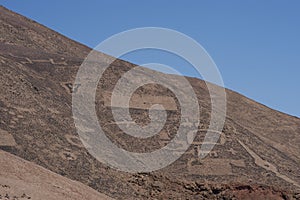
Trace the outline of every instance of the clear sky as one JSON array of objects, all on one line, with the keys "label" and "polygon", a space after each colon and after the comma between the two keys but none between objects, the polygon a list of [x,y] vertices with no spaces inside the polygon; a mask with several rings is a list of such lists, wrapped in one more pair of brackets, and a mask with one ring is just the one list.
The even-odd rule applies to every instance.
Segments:
[{"label": "clear sky", "polygon": [[[155,26],[173,29],[181,32],[193,38],[203,46],[215,61],[222,75],[226,87],[234,90],[248,97],[277,110],[300,117],[300,87],[300,1],[293,0],[287,1],[267,0],[239,1],[227,0],[229,1],[199,0],[190,1],[162,0],[121,0],[117,1],[111,0],[102,1],[93,0],[85,1],[63,0],[40,1],[28,0],[24,1],[16,0],[0,0],[1,4],[10,9],[35,20],[73,39],[93,48],[102,41],[112,35],[133,28]],[[134,55],[129,54],[123,58],[138,64],[157,62],[177,66],[181,66],[180,70],[184,75],[195,76],[191,70],[186,67],[182,60],[175,59],[168,55],[163,55],[158,52],[138,52]]]}]

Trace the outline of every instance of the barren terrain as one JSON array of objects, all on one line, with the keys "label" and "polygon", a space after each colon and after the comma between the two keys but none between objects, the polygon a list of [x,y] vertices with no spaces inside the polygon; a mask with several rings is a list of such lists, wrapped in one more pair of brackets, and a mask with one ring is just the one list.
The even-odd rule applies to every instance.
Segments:
[{"label": "barren terrain", "polygon": [[[116,199],[300,199],[300,119],[271,109],[232,91],[227,90],[227,118],[218,143],[210,154],[203,160],[199,159],[198,150],[209,124],[210,114],[210,99],[205,82],[195,78],[187,78],[196,93],[202,113],[197,135],[188,151],[178,160],[170,166],[155,172],[133,174],[117,171],[94,159],[81,143],[74,125],[72,114],[72,92],[77,89],[73,85],[78,68],[90,49],[55,32],[37,23],[4,8],[0,7],[0,116],[0,149],[9,153],[1,152],[0,161],[0,192],[5,191],[0,198],[5,199],[6,190],[9,194],[11,187],[19,199],[30,196],[34,199],[97,199],[104,197],[94,190]],[[96,106],[99,121],[108,137],[120,147],[130,151],[141,152],[149,152],[164,146],[175,136],[180,115],[178,102],[171,91],[158,85],[147,85],[137,90],[131,101],[130,111],[133,119],[141,125],[149,123],[148,109],[152,104],[161,103],[167,108],[168,119],[162,131],[149,139],[137,139],[123,133],[118,124],[114,119],[108,102],[114,86],[120,77],[136,65],[117,59],[105,73],[99,85],[96,101]],[[56,184],[66,184],[66,188],[52,188]],[[175,76],[169,75],[169,80],[175,80]],[[16,166],[25,171],[13,170]],[[40,171],[40,176],[33,171]],[[68,194],[68,198],[61,198]],[[44,188],[40,191],[37,187]],[[53,196],[47,196],[50,192]],[[47,180],[46,176],[52,178]]]}]

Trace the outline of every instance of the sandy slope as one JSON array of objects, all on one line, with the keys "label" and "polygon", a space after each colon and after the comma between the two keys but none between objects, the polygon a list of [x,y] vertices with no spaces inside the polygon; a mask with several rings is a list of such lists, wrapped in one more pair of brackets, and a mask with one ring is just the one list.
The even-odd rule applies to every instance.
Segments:
[{"label": "sandy slope", "polygon": [[107,196],[96,191],[83,184],[66,178],[52,172],[39,166],[8,153],[0,150],[0,199],[24,199],[41,200],[39,199],[48,200],[80,200],[87,199],[91,200],[112,199]]}]

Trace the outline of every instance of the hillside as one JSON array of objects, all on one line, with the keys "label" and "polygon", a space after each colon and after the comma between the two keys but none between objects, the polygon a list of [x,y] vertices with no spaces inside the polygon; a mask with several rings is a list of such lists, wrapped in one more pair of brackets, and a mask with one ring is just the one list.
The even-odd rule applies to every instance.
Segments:
[{"label": "hillside", "polygon": [[59,200],[80,200],[84,199],[103,200],[107,200],[112,199],[107,196],[99,193],[85,185],[68,179],[54,173],[30,162],[29,162],[5,152],[0,151],[0,199],[36,199]]},{"label": "hillside", "polygon": [[[171,165],[165,168],[154,172],[133,174],[117,171],[101,163],[89,154],[80,141],[75,127],[72,115],[72,89],[78,68],[91,49],[67,38],[37,23],[0,6],[0,64],[0,149],[33,163],[72,180],[77,181],[98,191],[116,199],[164,199],[168,198],[203,199],[257,199],[300,199],[300,119],[271,109],[230,90],[226,90],[227,96],[227,116],[220,140],[211,153],[204,160],[200,160],[195,156],[197,147],[202,142],[204,130],[208,128],[210,116],[210,101],[208,91],[204,81],[193,78],[187,78],[195,90],[202,112],[198,135],[189,149],[181,158]],[[141,140],[124,134],[114,121],[111,110],[105,103],[106,95],[97,94],[96,104],[99,121],[107,135],[119,146],[130,151],[147,152],[163,147],[176,133],[176,129],[173,125],[180,118],[177,107],[167,110],[168,120],[162,131],[156,136],[150,139]],[[99,88],[110,94],[119,77],[136,65],[117,59],[105,73]],[[157,85],[148,85],[137,91],[137,95],[151,97],[155,96],[166,97],[167,104],[175,97],[171,92]],[[149,120],[147,110],[140,106],[133,106],[130,110],[132,117],[142,124],[147,124]],[[175,80],[175,76],[169,75],[169,80]],[[12,155],[0,154],[6,158]],[[6,185],[2,180],[1,184]]]}]

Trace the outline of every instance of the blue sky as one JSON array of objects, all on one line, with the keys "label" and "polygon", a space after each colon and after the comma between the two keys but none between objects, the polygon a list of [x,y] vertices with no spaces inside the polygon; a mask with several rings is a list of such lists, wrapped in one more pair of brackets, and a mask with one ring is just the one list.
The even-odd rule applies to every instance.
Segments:
[{"label": "blue sky", "polygon": [[[116,1],[112,0],[102,1],[91,0],[87,1],[56,0],[48,1],[38,1],[28,0],[24,1],[14,0],[1,1],[1,4],[10,9],[33,19],[73,39],[93,48],[102,41],[114,34],[133,28],[153,26],[169,28],[179,31],[193,38],[205,48],[214,60],[220,70],[226,87],[234,90],[248,97],[277,110],[300,117],[300,94],[299,90],[300,82],[300,1],[280,1],[274,0],[258,1],[235,1],[231,0],[225,1],[168,1],[156,0],[148,1],[140,0]],[[153,51],[144,51],[127,55],[123,58],[138,64],[157,62],[179,67],[180,72],[189,76],[197,76],[183,61],[173,56]]]}]

